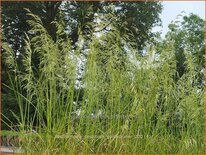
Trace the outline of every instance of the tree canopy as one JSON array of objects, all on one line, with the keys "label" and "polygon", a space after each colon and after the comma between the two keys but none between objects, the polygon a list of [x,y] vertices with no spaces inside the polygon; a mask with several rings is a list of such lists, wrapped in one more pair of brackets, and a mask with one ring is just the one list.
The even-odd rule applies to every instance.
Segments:
[{"label": "tree canopy", "polygon": [[[87,2],[68,1],[64,2],[2,2],[2,19],[3,31],[6,39],[12,46],[15,51],[20,50],[22,47],[25,32],[28,32],[29,26],[27,22],[28,18],[26,15],[25,7],[33,12],[33,13],[38,15],[41,19],[48,32],[52,37],[55,42],[56,29],[54,25],[53,21],[58,21],[59,15],[59,10],[63,11],[63,17],[66,22],[65,29],[66,29],[74,44],[78,41],[80,31],[85,35],[92,35],[95,31],[95,27],[98,24],[97,17],[103,15],[105,24],[103,25],[102,29],[96,31],[108,31],[110,25],[114,25],[120,30],[121,34],[128,33],[128,32],[132,33],[134,39],[137,47],[141,49],[152,34],[151,30],[156,24],[160,24],[159,14],[161,13],[162,7],[161,3],[157,2],[128,3],[124,2],[106,2],[102,1],[98,2]],[[110,19],[110,16],[107,17],[106,15],[112,13],[118,16],[118,21],[114,21]],[[86,38],[90,38],[89,36]]]},{"label": "tree canopy", "polygon": [[204,70],[205,55],[204,57],[205,51],[205,47],[204,32],[205,34],[204,25],[204,20],[199,17],[200,16],[193,14],[191,14],[187,16],[180,15],[180,19],[175,21],[169,25],[169,31],[166,36],[166,39],[174,41],[174,45],[176,53],[175,53],[177,61],[177,71],[179,78],[183,75],[186,70],[185,71],[186,56],[191,55],[193,60],[196,64],[195,69],[198,73],[197,79],[198,78],[200,84],[202,85],[204,80],[204,72],[203,68]]}]

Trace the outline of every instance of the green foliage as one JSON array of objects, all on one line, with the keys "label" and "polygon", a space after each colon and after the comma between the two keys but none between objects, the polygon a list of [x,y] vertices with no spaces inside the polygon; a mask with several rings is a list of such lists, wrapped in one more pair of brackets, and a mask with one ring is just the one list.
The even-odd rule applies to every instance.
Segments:
[{"label": "green foliage", "polygon": [[[120,32],[121,37],[126,34],[131,33],[130,40],[132,40],[134,44],[132,45],[140,50],[144,47],[145,43],[154,35],[151,31],[151,28],[159,24],[160,24],[160,20],[159,15],[162,10],[162,6],[160,2],[144,2],[138,3],[134,2],[103,2],[105,1],[97,2],[83,2],[69,1],[65,3],[65,7],[66,13],[65,20],[68,26],[68,30],[71,34],[71,38],[75,44],[78,40],[78,27],[82,31],[87,40],[90,40],[91,36],[96,32],[106,32],[110,31],[110,26],[115,26]],[[98,22],[100,22],[103,21],[103,26],[98,29]],[[112,14],[111,13],[117,17],[114,21],[109,14]]]},{"label": "green foliage", "polygon": [[199,85],[202,87],[204,79],[203,71],[205,59],[204,54],[205,54],[205,50],[204,33],[205,33],[204,26],[204,20],[202,19],[198,16],[194,14],[190,14],[189,16],[184,16],[180,15],[179,17],[183,17],[182,18],[169,25],[170,30],[167,35],[166,38],[174,41],[174,45],[176,53],[175,53],[177,61],[177,72],[180,78],[183,75],[186,69],[186,60],[188,56],[188,55],[193,57],[194,65],[193,67],[197,70],[198,74],[196,78],[198,78],[199,82]]},{"label": "green foliage", "polygon": [[11,127],[15,127],[13,126],[17,125],[16,120],[13,115],[12,112],[15,112],[19,117],[19,115],[18,111],[19,112],[17,104],[16,99],[13,93],[9,93],[9,94],[2,93],[2,101],[1,99],[2,105],[2,113],[6,115],[2,115],[3,118],[1,118],[5,121],[2,121],[2,127],[0,128],[7,130],[5,129],[10,130],[9,126]]},{"label": "green foliage", "polygon": [[[151,32],[151,28],[160,22],[159,17],[161,10],[161,3],[151,3],[146,2],[142,3],[108,2],[100,1],[102,2],[89,2],[67,1],[52,2],[48,1],[38,2],[14,2],[4,1],[1,6],[2,10],[2,30],[4,34],[4,42],[8,42],[8,47],[3,46],[6,49],[10,48],[10,53],[14,58],[18,65],[18,73],[20,70],[22,75],[25,75],[24,71],[29,72],[35,76],[38,76],[41,54],[39,52],[25,53],[24,47],[28,44],[25,39],[34,37],[32,42],[36,42],[34,35],[40,35],[39,33],[46,33],[49,38],[51,37],[54,43],[58,40],[62,39],[61,43],[57,43],[58,48],[64,49],[67,43],[63,42],[69,37],[71,41],[71,48],[78,52],[86,61],[87,57],[87,53],[85,49],[88,49],[91,43],[91,39],[93,35],[104,33],[110,31],[111,27],[115,27],[120,32],[120,36],[130,33],[130,36],[127,37],[127,42],[130,43],[133,41],[132,45],[141,49],[144,45],[144,44],[152,34]],[[26,22],[33,17],[26,15],[28,11],[24,8],[31,10],[34,14],[38,15],[41,21],[41,25],[45,28],[45,32],[40,31],[35,34],[32,33],[30,22]],[[9,69],[5,63],[7,61],[12,57],[4,56],[8,59],[2,62],[2,82],[10,86],[8,80],[9,79],[8,75]],[[37,49],[33,46],[42,46],[47,40],[40,40],[43,42],[37,42],[31,45],[28,50],[38,51],[43,49]],[[61,27],[61,32],[65,31],[67,33],[58,34],[59,29],[54,22],[64,20],[64,24]],[[82,83],[81,78],[82,80],[81,70],[84,70],[84,64],[79,68],[78,75],[79,83]],[[30,60],[27,60],[25,65],[22,65],[22,61],[24,57],[30,57],[31,56]],[[84,90],[82,88],[79,95],[82,98]],[[24,81],[34,77],[28,75]],[[28,69],[26,67],[32,62],[32,67]],[[2,90],[6,96],[7,92],[4,87]],[[81,49],[79,46],[82,40],[84,40]],[[10,73],[11,78],[13,79],[14,74]],[[120,63],[124,63],[123,58]],[[22,93],[26,94],[25,89]],[[5,53],[3,49],[1,53]],[[111,52],[109,56],[113,56]],[[105,44],[107,41],[105,37]],[[119,55],[125,54],[124,52]],[[4,115],[8,115],[5,112]]]},{"label": "green foliage", "polygon": [[[158,48],[151,46],[143,56],[127,42],[128,34],[121,35],[121,31],[114,26],[111,26],[111,31],[99,35],[92,35],[91,41],[88,45],[87,58],[84,71],[82,77],[82,83],[78,86],[78,68],[82,58],[80,53],[85,52],[85,49],[79,44],[75,51],[72,47],[70,39],[64,36],[64,21],[55,22],[57,29],[57,38],[55,42],[45,28],[42,21],[38,16],[28,12],[28,15],[32,18],[28,22],[31,28],[30,32],[32,36],[27,37],[24,48],[25,52],[22,62],[25,71],[21,72],[7,43],[2,44],[5,51],[4,57],[4,61],[11,65],[16,66],[17,70],[13,70],[14,78],[10,78],[12,88],[19,106],[20,115],[16,115],[19,127],[19,136],[21,140],[18,144],[24,153],[68,154],[73,153],[105,153],[109,154],[132,153],[204,153],[204,117],[203,90],[197,86],[196,76],[199,72],[195,68],[197,62],[193,59],[192,54],[188,53],[185,58],[185,71],[178,81],[174,78],[177,73],[177,61],[174,41],[165,41],[164,48]],[[32,56],[35,52],[38,55],[40,62],[35,72],[35,66],[32,62]],[[81,37],[83,44],[85,38]],[[10,61],[5,61],[8,56]],[[113,15],[114,19],[118,17]]]},{"label": "green foliage", "polygon": [[2,2],[2,24],[5,35],[6,40],[11,44],[13,49],[15,53],[22,53],[23,46],[25,37],[24,33],[29,31],[30,27],[26,22],[30,18],[26,14],[25,8],[29,9],[40,17],[44,26],[55,42],[56,38],[56,33],[57,29],[54,23],[51,22],[59,19],[59,13],[60,11],[64,12],[64,19],[67,25],[65,28],[68,33],[67,34],[71,38],[73,46],[77,43],[79,39],[79,30],[83,32],[84,37],[88,40],[90,40],[91,36],[96,32],[95,28],[98,27],[97,16],[102,16],[106,17],[106,14],[112,13],[119,17],[118,21],[114,21],[109,19],[109,17],[103,19],[106,24],[102,28],[97,30],[102,32],[104,31],[108,31],[110,26],[116,24],[116,28],[120,30],[122,36],[129,31],[134,35],[133,40],[135,40],[135,45],[138,49],[142,49],[145,43],[152,35],[151,28],[156,25],[160,23],[159,14],[161,13],[162,7],[161,3],[157,2],[128,3],[122,2],[118,2],[110,3],[102,1],[100,2],[85,2],[68,1],[64,2],[9,2]]}]

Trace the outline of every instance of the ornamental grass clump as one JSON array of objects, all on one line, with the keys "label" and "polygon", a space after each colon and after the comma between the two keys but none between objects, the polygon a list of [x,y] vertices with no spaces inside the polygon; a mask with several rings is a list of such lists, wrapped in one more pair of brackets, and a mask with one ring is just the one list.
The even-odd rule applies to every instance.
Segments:
[{"label": "ornamental grass clump", "polygon": [[[136,153],[204,153],[204,122],[203,87],[198,87],[196,79],[197,73],[195,69],[195,61],[189,53],[187,56],[186,65],[186,72],[179,78],[176,72],[176,61],[174,48],[172,42],[168,41],[162,49],[157,49],[154,45],[143,54],[132,48],[129,43],[124,41],[127,35],[121,36],[120,32],[113,27],[111,32],[93,36],[86,52],[86,60],[84,64],[84,70],[79,74],[79,66],[81,61],[81,53],[86,51],[80,46],[75,49],[71,46],[70,39],[66,37],[62,23],[54,22],[58,30],[56,43],[54,42],[44,27],[39,17],[29,12],[28,15],[32,17],[28,22],[31,28],[30,33],[25,41],[25,49],[22,63],[24,68],[20,69],[13,56],[13,52],[7,43],[3,43],[4,55],[4,60],[10,69],[10,86],[4,85],[5,87],[9,87],[15,94],[19,108],[20,115],[14,114],[18,122],[18,130],[21,141],[17,144],[21,149],[22,153],[45,153],[52,154],[63,153],[67,154],[86,153]],[[34,57],[38,59],[39,63],[36,67],[33,63]],[[84,38],[82,37],[80,41],[84,43]]]}]

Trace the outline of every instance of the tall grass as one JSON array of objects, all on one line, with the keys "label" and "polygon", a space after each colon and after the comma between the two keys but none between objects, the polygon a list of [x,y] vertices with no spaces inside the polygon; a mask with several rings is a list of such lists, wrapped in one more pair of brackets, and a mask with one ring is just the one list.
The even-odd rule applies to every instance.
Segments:
[{"label": "tall grass", "polygon": [[[60,23],[56,23],[58,28],[57,39],[55,43],[47,32],[38,16],[28,13],[32,18],[29,22],[31,28],[30,32],[32,35],[25,40],[25,52],[22,64],[24,65],[24,73],[20,71],[13,55],[13,51],[6,42],[2,44],[5,51],[4,59],[10,68],[12,75],[10,79],[11,83],[10,89],[14,91],[17,99],[20,112],[20,117],[14,114],[18,121],[19,127],[19,141],[18,145],[23,153],[46,153],[50,154],[65,153],[181,153],[204,153],[204,120],[203,89],[197,86],[195,65],[195,61],[188,51],[186,64],[187,70],[184,75],[176,80],[176,64],[175,53],[172,42],[165,44],[163,49],[156,50],[156,47],[149,48],[144,56],[123,41],[125,36],[121,36],[119,32],[112,27],[113,31],[98,36],[93,36],[92,41],[88,47],[87,59],[82,77],[82,84],[78,86],[78,69],[81,47],[74,50],[72,49],[69,38],[64,37],[63,27]],[[32,62],[34,55],[38,55],[40,62],[37,69]]]}]

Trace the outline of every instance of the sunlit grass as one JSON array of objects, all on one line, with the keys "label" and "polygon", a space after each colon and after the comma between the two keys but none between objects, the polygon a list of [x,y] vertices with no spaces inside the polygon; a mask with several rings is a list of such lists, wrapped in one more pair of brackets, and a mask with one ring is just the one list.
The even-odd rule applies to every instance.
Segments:
[{"label": "sunlit grass", "polygon": [[[126,53],[120,35],[117,30],[104,34],[98,38],[94,36],[90,44],[84,71],[82,78],[82,85],[77,87],[78,65],[79,52],[83,49],[72,50],[69,39],[62,40],[60,36],[62,36],[61,25],[57,25],[59,29],[57,36],[58,40],[55,44],[42,25],[40,20],[37,16],[30,14],[34,19],[29,21],[32,33],[37,34],[26,40],[25,53],[23,61],[25,72],[16,72],[19,70],[18,66],[12,58],[12,49],[4,42],[3,47],[7,52],[7,63],[12,70],[10,78],[11,83],[11,87],[7,86],[12,90],[16,96],[20,111],[20,116],[16,116],[19,126],[18,130],[20,139],[18,145],[24,153],[46,153],[50,154],[65,153],[156,153],[204,153],[204,120],[203,89],[197,87],[195,64],[189,54],[186,62],[187,70],[183,76],[177,81],[175,80],[176,72],[176,63],[173,46],[170,42],[160,51],[156,51],[155,47],[148,50],[146,55],[142,56],[135,50],[128,46],[126,50],[130,51],[130,58]],[[35,52],[38,54],[40,61],[39,67],[36,72],[32,63],[32,56]],[[131,61],[131,58],[138,62]]]}]

